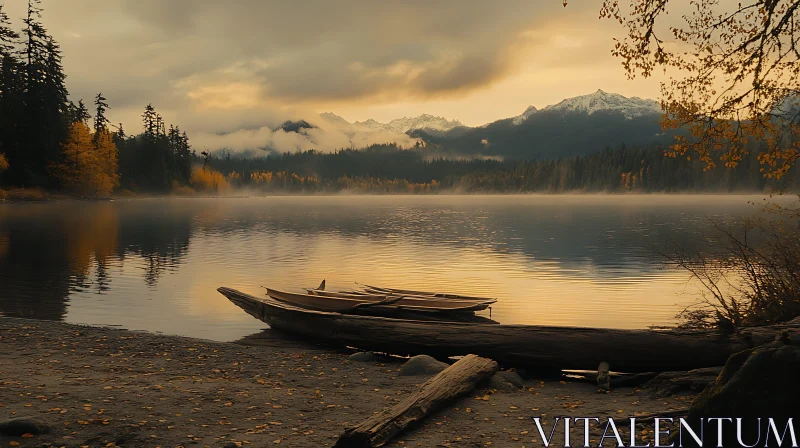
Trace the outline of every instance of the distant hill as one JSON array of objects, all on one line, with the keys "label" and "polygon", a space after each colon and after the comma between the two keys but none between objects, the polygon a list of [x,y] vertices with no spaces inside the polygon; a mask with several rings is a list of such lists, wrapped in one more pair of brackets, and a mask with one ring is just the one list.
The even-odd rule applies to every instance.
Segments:
[{"label": "distant hill", "polygon": [[410,135],[425,141],[428,151],[438,152],[445,156],[473,156],[477,155],[519,159],[554,159],[588,154],[599,151],[607,147],[632,146],[646,146],[672,143],[672,134],[665,134],[660,126],[661,114],[656,112],[631,114],[632,110],[608,109],[599,109],[588,111],[577,108],[548,108],[531,112],[531,108],[521,116],[497,121],[479,128],[460,129],[436,135],[423,130],[410,131]]},{"label": "distant hill", "polygon": [[426,142],[427,152],[449,157],[464,157],[483,156],[518,159],[552,159],[590,154],[608,147],[631,146],[644,146],[672,143],[672,135],[663,133],[660,123],[661,117],[660,103],[650,99],[632,98],[599,90],[594,93],[567,99],[539,110],[532,106],[519,116],[496,121],[480,127],[454,126],[450,129],[415,126],[410,126],[406,134]]}]

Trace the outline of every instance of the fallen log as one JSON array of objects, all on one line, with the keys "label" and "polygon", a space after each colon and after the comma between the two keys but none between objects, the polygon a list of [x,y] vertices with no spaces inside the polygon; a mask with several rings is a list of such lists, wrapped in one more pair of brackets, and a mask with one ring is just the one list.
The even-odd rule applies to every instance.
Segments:
[{"label": "fallen log", "polygon": [[800,338],[800,317],[784,324],[762,327],[745,328],[732,335],[715,331],[665,331],[543,326],[484,324],[449,322],[429,322],[314,311],[299,308],[264,297],[256,297],[228,288],[219,288],[219,292],[250,314],[276,328],[300,337],[324,342],[331,345],[356,347],[362,350],[404,355],[426,354],[438,358],[475,354],[492,359],[506,366],[525,367],[532,366],[539,369],[596,369],[600,361],[606,361],[617,371],[630,373],[676,371],[723,365],[731,354],[772,341],[778,332],[786,330],[794,337]]},{"label": "fallen log", "polygon": [[422,385],[418,390],[401,402],[370,417],[359,425],[348,429],[340,436],[335,447],[377,447],[382,446],[406,428],[417,423],[452,400],[469,392],[481,381],[493,375],[498,369],[498,364],[492,360],[472,355],[467,355]]},{"label": "fallen log", "polygon": [[[661,373],[657,372],[648,372],[633,374],[622,374],[610,372],[610,386],[612,389],[628,387],[637,387],[645,384]],[[598,372],[570,372],[568,371],[563,373],[564,380],[583,382],[594,384],[598,384]]]}]

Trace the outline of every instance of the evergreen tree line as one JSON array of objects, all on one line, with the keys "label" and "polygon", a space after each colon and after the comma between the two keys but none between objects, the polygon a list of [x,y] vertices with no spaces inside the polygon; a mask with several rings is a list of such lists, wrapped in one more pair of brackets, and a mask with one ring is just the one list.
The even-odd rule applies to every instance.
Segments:
[{"label": "evergreen tree line", "polygon": [[148,191],[167,192],[176,184],[188,184],[193,156],[187,135],[172,125],[167,131],[163,118],[148,104],[143,117],[144,133],[131,138],[126,137],[122,125],[112,126],[106,116],[109,105],[101,92],[94,99],[94,117],[81,99],[76,105],[69,99],[60,46],[43,25],[41,0],[29,0],[22,30],[12,28],[10,19],[0,4],[0,177],[0,186],[60,189],[83,195],[106,195],[118,187]]},{"label": "evergreen tree line", "polygon": [[350,189],[378,192],[422,192],[452,190],[474,193],[557,192],[762,192],[771,190],[800,191],[796,174],[776,182],[763,177],[756,151],[751,151],[736,168],[731,169],[721,166],[708,171],[702,161],[665,157],[664,147],[633,148],[629,147],[609,148],[595,154],[553,160],[505,161],[490,159],[457,160],[434,157],[413,149],[404,149],[390,144],[372,146],[363,150],[344,149],[330,153],[311,151],[273,155],[261,158],[241,158],[231,154],[211,157],[207,162],[211,169],[220,173],[231,185],[268,190],[315,191],[336,191]]}]

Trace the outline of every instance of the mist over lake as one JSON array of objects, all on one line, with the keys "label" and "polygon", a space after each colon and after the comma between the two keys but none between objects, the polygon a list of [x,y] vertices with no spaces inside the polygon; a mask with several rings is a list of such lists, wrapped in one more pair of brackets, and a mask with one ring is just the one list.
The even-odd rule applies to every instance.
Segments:
[{"label": "mist over lake", "polygon": [[0,311],[3,315],[112,326],[227,341],[235,340],[267,326],[243,313],[215,290],[226,285],[259,296],[264,294],[261,286],[294,291],[327,280],[329,289],[355,288],[354,282],[497,297],[490,315],[501,323],[633,328],[673,324],[675,314],[698,297],[700,291],[684,272],[666,268],[657,253],[670,241],[690,244],[717,236],[709,218],[731,222],[758,212],[763,198],[756,196],[602,196],[281,196],[256,198],[156,199],[0,205]]}]

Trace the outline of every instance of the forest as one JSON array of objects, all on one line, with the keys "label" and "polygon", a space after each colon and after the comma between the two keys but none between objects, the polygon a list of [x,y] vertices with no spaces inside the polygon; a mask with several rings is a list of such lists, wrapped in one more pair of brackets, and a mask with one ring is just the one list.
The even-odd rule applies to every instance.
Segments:
[{"label": "forest", "polygon": [[648,193],[709,192],[726,193],[731,192],[798,191],[797,175],[792,175],[776,180],[764,178],[756,151],[751,152],[735,168],[717,167],[709,170],[703,161],[665,156],[665,147],[628,148],[624,146],[606,149],[593,154],[553,160],[537,160],[525,161],[486,159],[454,160],[435,156],[416,149],[404,149],[391,143],[358,150],[345,149],[328,153],[310,151],[272,155],[261,158],[243,158],[229,153],[209,157],[204,163],[219,175],[210,187],[218,189],[245,188],[261,191],[291,191],[298,192],[343,191],[385,193],[421,193],[447,191],[471,193],[578,192],[633,192]]},{"label": "forest", "polygon": [[[292,192],[431,193],[449,191],[473,193],[490,192],[729,192],[798,191],[796,176],[765,180],[757,154],[762,150],[754,145],[734,168],[716,167],[683,157],[668,157],[667,146],[622,146],[580,156],[569,156],[583,151],[556,151],[551,157],[534,160],[504,160],[477,156],[471,159],[448,158],[441,156],[457,150],[434,143],[407,149],[391,144],[323,152],[313,150],[281,154],[265,152],[263,157],[241,157],[224,150],[211,154],[205,150],[199,155],[193,150],[186,132],[170,124],[149,104],[143,108],[141,133],[128,136],[121,125],[108,122],[109,101],[99,92],[88,109],[83,100],[73,103],[67,90],[60,46],[43,25],[40,0],[29,0],[27,14],[18,32],[0,6],[0,188],[58,192],[79,197],[105,197],[135,193],[192,195],[198,192],[216,194],[238,188],[259,192]],[[8,195],[0,189],[0,199]]]},{"label": "forest", "polygon": [[143,133],[130,137],[125,134],[122,124],[112,125],[106,117],[109,104],[101,92],[95,96],[91,114],[82,99],[76,104],[69,99],[60,46],[43,24],[40,0],[30,0],[22,29],[18,31],[11,26],[11,21],[0,5],[0,186],[63,192],[83,197],[102,197],[124,190],[165,193],[189,183],[193,158],[187,135],[175,126],[167,126],[162,116],[149,104],[142,115]]}]

